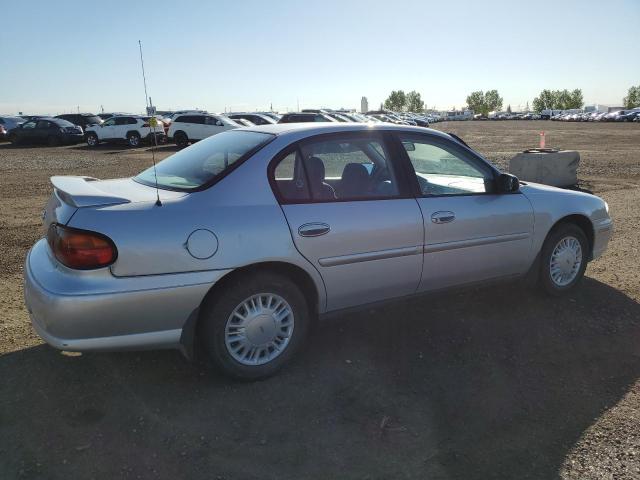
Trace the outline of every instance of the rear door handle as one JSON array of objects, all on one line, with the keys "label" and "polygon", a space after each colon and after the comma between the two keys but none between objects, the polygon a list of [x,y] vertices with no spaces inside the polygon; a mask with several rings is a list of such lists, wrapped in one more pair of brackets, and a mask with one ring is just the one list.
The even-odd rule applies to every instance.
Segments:
[{"label": "rear door handle", "polygon": [[314,237],[324,235],[330,231],[330,226],[325,223],[309,223],[301,225],[298,229],[299,236],[308,237]]},{"label": "rear door handle", "polygon": [[454,212],[448,211],[439,211],[431,214],[431,221],[437,224],[441,224],[453,222],[455,220],[455,216]]}]

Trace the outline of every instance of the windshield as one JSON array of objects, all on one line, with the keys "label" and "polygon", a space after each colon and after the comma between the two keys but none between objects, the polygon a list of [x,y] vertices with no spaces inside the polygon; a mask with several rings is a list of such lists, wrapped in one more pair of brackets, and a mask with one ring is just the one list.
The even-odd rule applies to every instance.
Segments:
[{"label": "windshield", "polygon": [[[210,137],[174,154],[156,165],[158,187],[173,190],[193,190],[210,182],[220,175],[240,159],[252,153],[270,141],[274,136],[269,134],[247,131],[227,131]],[[153,166],[139,174],[134,180],[147,185],[155,186],[155,178]]]}]

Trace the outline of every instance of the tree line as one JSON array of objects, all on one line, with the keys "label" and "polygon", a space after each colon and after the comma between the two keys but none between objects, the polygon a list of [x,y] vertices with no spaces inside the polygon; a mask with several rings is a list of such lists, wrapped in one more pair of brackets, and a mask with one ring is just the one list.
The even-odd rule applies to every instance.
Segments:
[{"label": "tree line", "polygon": [[[582,89],[566,90],[552,90],[544,89],[532,102],[533,111],[538,112],[549,109],[558,110],[581,109],[584,104]],[[402,90],[393,90],[383,105],[385,109],[395,111],[407,111],[419,113],[424,111],[424,103],[419,92],[413,91],[406,93]],[[475,91],[468,95],[466,99],[467,108],[486,116],[489,112],[502,110],[503,104],[503,99],[495,89],[484,92],[480,91]],[[623,101],[624,108],[633,108],[640,107],[640,85],[630,87]],[[509,104],[508,111],[512,110]]]}]

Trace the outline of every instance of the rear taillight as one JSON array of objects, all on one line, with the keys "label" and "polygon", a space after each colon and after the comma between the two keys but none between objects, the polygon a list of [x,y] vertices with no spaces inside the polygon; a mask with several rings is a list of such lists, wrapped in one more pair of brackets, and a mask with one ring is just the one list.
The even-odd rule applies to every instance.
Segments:
[{"label": "rear taillight", "polygon": [[53,223],[49,228],[47,234],[47,241],[56,259],[69,268],[84,270],[101,268],[111,264],[117,259],[117,249],[111,240],[104,235],[94,232],[67,227]]}]

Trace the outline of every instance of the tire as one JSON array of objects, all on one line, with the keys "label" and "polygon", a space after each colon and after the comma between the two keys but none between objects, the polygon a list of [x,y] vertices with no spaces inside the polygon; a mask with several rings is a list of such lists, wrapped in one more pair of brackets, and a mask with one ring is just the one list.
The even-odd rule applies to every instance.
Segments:
[{"label": "tire", "polygon": [[[301,290],[288,278],[278,274],[266,272],[261,272],[240,278],[215,293],[205,304],[201,312],[198,331],[199,339],[209,358],[218,369],[228,376],[244,380],[255,380],[265,378],[274,374],[288,362],[303,343],[309,329],[310,317],[307,302]],[[278,323],[273,317],[280,313],[285,314]],[[252,313],[244,305],[256,307]],[[287,307],[290,314],[286,314]]]},{"label": "tire", "polygon": [[21,142],[21,141],[18,136],[14,133],[13,133],[9,135],[8,139],[11,144],[15,145],[19,145]]},{"label": "tire", "polygon": [[184,132],[180,131],[176,132],[174,136],[174,140],[176,144],[179,148],[184,148],[188,146],[189,140],[187,136]]},{"label": "tire", "polygon": [[[573,290],[583,277],[588,262],[589,242],[583,230],[574,223],[565,223],[557,226],[550,232],[542,247],[540,259],[540,267],[539,286],[545,293],[555,296],[563,295]],[[554,268],[551,267],[554,262]]]},{"label": "tire", "polygon": [[86,137],[86,142],[88,146],[92,148],[97,147],[99,143],[99,139],[96,133],[88,133]]},{"label": "tire", "polygon": [[54,136],[49,136],[47,139],[47,145],[51,147],[54,147],[59,145],[59,143],[60,143],[58,138]]},{"label": "tire", "polygon": [[141,136],[136,132],[131,132],[127,134],[127,143],[130,147],[135,148],[139,146],[141,141]]}]

